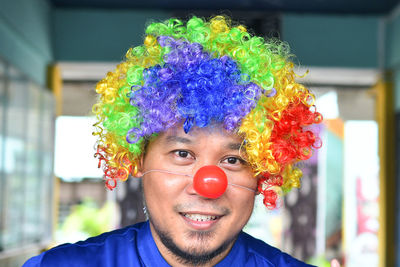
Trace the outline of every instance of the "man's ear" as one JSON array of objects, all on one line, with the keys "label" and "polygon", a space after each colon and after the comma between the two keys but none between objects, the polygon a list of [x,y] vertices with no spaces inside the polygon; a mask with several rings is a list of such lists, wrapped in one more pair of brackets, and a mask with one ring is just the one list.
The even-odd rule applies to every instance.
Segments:
[{"label": "man's ear", "polygon": [[259,195],[261,192],[259,190],[259,185],[258,187],[259,181],[260,178],[261,180],[262,176],[263,175],[259,174],[256,176],[255,177],[257,180],[257,186],[255,195]]},{"label": "man's ear", "polygon": [[137,169],[136,173],[132,174],[133,177],[138,178],[142,178],[144,171],[143,172],[144,160],[144,154],[142,154],[139,159],[137,163],[137,166],[134,167]]}]

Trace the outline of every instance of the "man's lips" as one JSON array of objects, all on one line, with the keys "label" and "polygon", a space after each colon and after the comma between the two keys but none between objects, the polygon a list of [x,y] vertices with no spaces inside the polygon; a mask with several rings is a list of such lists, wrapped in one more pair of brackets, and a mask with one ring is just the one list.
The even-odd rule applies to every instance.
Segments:
[{"label": "man's lips", "polygon": [[179,214],[183,217],[184,221],[192,228],[196,229],[197,230],[207,230],[213,226],[214,224],[218,222],[223,215],[213,214],[209,214],[194,212],[180,212]]},{"label": "man's lips", "polygon": [[179,213],[182,215],[192,220],[199,221],[209,221],[218,219],[222,216],[220,215],[207,214],[195,213]]}]

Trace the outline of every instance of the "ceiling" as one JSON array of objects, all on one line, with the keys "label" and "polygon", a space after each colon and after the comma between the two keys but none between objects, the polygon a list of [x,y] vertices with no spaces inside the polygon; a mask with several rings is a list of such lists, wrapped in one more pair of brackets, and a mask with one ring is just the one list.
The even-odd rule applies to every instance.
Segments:
[{"label": "ceiling", "polygon": [[49,0],[56,8],[90,8],[113,9],[158,9],[174,11],[187,9],[188,13],[198,10],[206,10],[218,12],[228,11],[240,11],[297,12],[301,12],[325,14],[357,14],[380,15],[387,14],[396,7],[400,0],[185,0],[149,0],[145,1],[133,0]]}]

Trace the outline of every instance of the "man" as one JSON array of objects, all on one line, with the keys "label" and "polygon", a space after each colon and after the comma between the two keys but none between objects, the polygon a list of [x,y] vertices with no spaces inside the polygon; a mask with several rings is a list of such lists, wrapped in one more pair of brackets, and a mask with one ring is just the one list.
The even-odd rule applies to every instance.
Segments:
[{"label": "man", "polygon": [[266,40],[250,35],[242,25],[233,25],[227,17],[217,16],[208,21],[193,16],[186,24],[174,19],[162,23],[154,23],[147,26],[144,45],[129,50],[125,61],[96,86],[100,97],[93,110],[98,119],[96,134],[99,138],[97,156],[103,168],[107,187],[114,188],[119,180],[125,180],[130,175],[143,179],[143,191],[149,221],[101,235],[78,243],[61,245],[29,260],[24,266],[308,266],[294,258],[242,232],[251,215],[256,194],[263,194],[266,207],[275,208],[278,195],[300,185],[301,171],[295,167],[296,163],[311,156],[313,148],[319,148],[319,139],[309,130],[309,126],[322,120],[321,115],[312,108],[314,97],[305,87],[295,82],[287,44],[274,40]]}]

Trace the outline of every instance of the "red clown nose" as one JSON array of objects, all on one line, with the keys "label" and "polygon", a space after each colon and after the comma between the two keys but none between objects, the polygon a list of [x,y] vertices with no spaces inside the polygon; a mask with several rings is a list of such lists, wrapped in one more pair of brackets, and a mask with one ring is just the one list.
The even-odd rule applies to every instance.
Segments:
[{"label": "red clown nose", "polygon": [[193,186],[196,192],[203,197],[215,199],[223,195],[226,189],[228,184],[227,177],[225,173],[222,169],[217,166],[213,165],[204,166],[199,169],[194,176],[193,181]]}]

